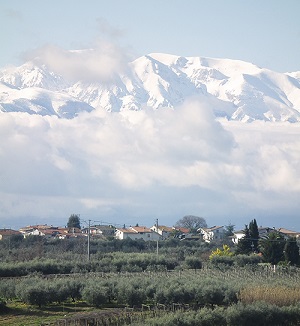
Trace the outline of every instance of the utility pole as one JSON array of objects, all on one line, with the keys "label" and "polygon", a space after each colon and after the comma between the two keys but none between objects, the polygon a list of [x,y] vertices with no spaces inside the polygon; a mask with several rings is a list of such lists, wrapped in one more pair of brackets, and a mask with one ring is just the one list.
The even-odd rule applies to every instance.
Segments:
[{"label": "utility pole", "polygon": [[88,252],[87,250],[88,256],[88,261],[90,261],[90,224],[91,220],[88,220]]},{"label": "utility pole", "polygon": [[[156,219],[156,231],[158,235],[158,219]],[[157,253],[157,257],[158,255],[159,248],[158,243],[158,237],[157,240],[157,247],[156,249]]]}]

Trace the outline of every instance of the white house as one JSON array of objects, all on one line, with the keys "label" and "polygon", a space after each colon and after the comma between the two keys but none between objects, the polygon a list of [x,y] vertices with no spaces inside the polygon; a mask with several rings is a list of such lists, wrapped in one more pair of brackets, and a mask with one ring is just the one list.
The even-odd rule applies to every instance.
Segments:
[{"label": "white house", "polygon": [[159,226],[153,225],[150,229],[155,232],[159,234],[163,240],[164,239],[169,238],[170,234],[174,233],[175,229],[172,227],[165,226],[161,225]]},{"label": "white house", "polygon": [[244,230],[240,230],[238,231],[234,231],[233,233],[232,240],[234,244],[239,244],[237,243],[241,240],[240,239],[244,238],[245,234],[244,235]]},{"label": "white house", "polygon": [[115,237],[116,239],[120,239],[120,240],[128,238],[134,239],[132,240],[142,239],[146,241],[154,241],[159,240],[161,239],[161,235],[160,235],[149,228],[148,228],[144,226],[135,226],[137,227],[121,228],[116,228]]},{"label": "white house", "polygon": [[300,233],[292,230],[289,230],[284,228],[280,228],[276,230],[279,232],[286,238],[292,237],[299,238]]},{"label": "white house", "polygon": [[206,228],[200,228],[196,231],[200,232],[205,242],[210,242],[216,240],[224,239],[226,230],[225,230],[223,226],[212,226],[214,227]]},{"label": "white house", "polygon": [[[267,236],[271,233],[274,232],[278,232],[282,234],[286,239],[289,237],[297,237],[299,233],[297,232],[288,230],[284,228],[275,229],[274,227],[272,228],[268,227],[264,227],[260,226],[262,227],[258,227],[259,238],[263,238]],[[244,231],[245,230],[242,230],[238,231],[234,231],[234,236],[233,234],[232,241],[236,244],[238,244],[239,240],[243,238],[245,236]]]},{"label": "white house", "polygon": [[115,230],[115,228],[109,225],[93,225],[95,226],[90,226],[90,228],[86,227],[81,229],[81,232],[85,234],[88,234],[88,230],[90,229],[90,235],[95,236],[101,237],[110,236],[114,236]]},{"label": "white house", "polygon": [[24,227],[19,229],[19,231],[23,234],[24,238],[31,235],[44,236],[46,235],[50,237],[51,236],[55,236],[57,228],[46,224],[44,225],[36,225]]}]

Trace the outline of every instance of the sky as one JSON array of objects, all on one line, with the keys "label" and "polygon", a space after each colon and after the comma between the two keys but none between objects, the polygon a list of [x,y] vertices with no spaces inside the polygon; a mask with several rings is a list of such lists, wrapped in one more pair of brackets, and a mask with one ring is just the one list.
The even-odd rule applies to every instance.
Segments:
[{"label": "sky", "polygon": [[[160,224],[173,225],[185,215],[204,216],[209,226],[233,224],[240,230],[255,217],[259,225],[281,227],[300,231],[300,169],[300,124],[255,122],[250,124],[230,123],[216,121],[209,105],[196,99],[188,99],[173,112],[147,110],[120,114],[111,114],[100,111],[83,114],[71,120],[14,113],[2,114],[0,120],[0,227],[18,228],[28,224],[47,224],[65,225],[70,214],[80,214],[83,224],[89,220],[117,224],[152,226],[158,217]],[[134,1],[13,1],[0,1],[0,40],[3,45],[0,52],[0,67],[19,64],[38,55],[55,69],[58,59],[67,64],[66,50],[96,49],[106,69],[96,73],[105,80],[114,69],[122,69],[124,61],[150,53],[159,52],[187,56],[239,59],[280,72],[299,71],[300,44],[299,1],[235,1],[231,0],[187,1]],[[73,54],[64,72],[74,79],[82,73]],[[94,67],[94,57],[88,53],[85,67]],[[91,69],[88,78],[94,78]]]},{"label": "sky", "polygon": [[0,0],[0,40],[1,44],[0,67],[11,64],[20,65],[27,57],[30,52],[47,45],[54,45],[67,50],[93,47],[99,39],[113,41],[123,48],[135,58],[150,53],[159,52],[184,56],[197,56],[236,59],[250,62],[262,67],[271,69],[279,72],[296,71],[300,70],[299,64],[300,50],[300,26],[299,22],[300,2],[296,0],[265,0],[261,1],[221,0],[162,0],[147,1],[143,0],[117,0],[103,1],[91,0],[74,2],[69,0],[60,1],[18,0]]}]

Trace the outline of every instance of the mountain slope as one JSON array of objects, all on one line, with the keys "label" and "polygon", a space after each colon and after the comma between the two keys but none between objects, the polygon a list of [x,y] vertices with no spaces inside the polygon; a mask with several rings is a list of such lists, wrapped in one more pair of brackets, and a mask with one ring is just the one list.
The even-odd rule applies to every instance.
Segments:
[{"label": "mountain slope", "polygon": [[260,68],[250,63],[237,60],[204,58],[198,57],[181,57],[173,55],[154,53],[139,58],[128,64],[127,71],[115,77],[113,83],[92,83],[88,84],[81,81],[71,83],[66,81],[60,76],[48,70],[46,66],[36,66],[31,61],[19,67],[3,69],[0,72],[0,110],[5,112],[12,111],[23,111],[32,114],[54,114],[60,117],[71,118],[82,111],[90,111],[94,109],[103,109],[108,111],[117,112],[125,110],[140,110],[147,106],[156,109],[163,107],[173,108],[179,105],[187,98],[191,96],[201,96],[212,106],[216,116],[226,117],[233,120],[248,121],[259,120],[300,122],[300,87],[299,72],[283,74]]},{"label": "mountain slope", "polygon": [[62,118],[73,118],[80,112],[85,111],[89,112],[93,110],[91,106],[84,102],[79,101],[67,94],[51,91],[36,87],[31,87],[20,89],[0,81],[0,111],[5,112],[26,112],[30,114],[49,115],[55,115]]}]

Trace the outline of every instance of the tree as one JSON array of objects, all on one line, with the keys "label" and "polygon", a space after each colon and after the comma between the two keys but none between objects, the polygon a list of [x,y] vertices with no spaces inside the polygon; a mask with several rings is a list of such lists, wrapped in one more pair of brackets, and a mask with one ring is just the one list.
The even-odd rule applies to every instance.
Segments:
[{"label": "tree", "polygon": [[249,224],[249,232],[251,240],[251,246],[253,251],[256,252],[258,251],[258,247],[259,233],[257,224],[256,219],[253,219]]},{"label": "tree", "polygon": [[90,284],[83,288],[82,295],[83,299],[87,301],[88,303],[97,307],[99,307],[106,303],[107,303],[108,298],[107,293],[108,292],[107,288],[100,284]]},{"label": "tree", "polygon": [[284,253],[283,253],[285,245],[285,240],[283,236],[278,232],[277,231],[273,231],[264,238],[260,239],[259,244],[260,250],[263,256],[264,261],[272,264],[275,265],[284,260]]},{"label": "tree", "polygon": [[79,228],[79,229],[81,228],[80,223],[80,219],[79,215],[73,214],[69,217],[69,219],[67,225],[68,228]]},{"label": "tree", "polygon": [[199,217],[191,215],[186,215],[188,216],[185,216],[176,222],[175,226],[178,227],[182,227],[187,228],[191,230],[191,232],[193,232],[198,231],[196,230],[203,227],[207,227],[207,225],[206,221],[203,217]]},{"label": "tree", "polygon": [[251,246],[252,242],[251,240],[250,231],[247,224],[246,226],[245,224],[245,229],[243,230],[244,236],[244,237],[239,240],[236,251],[237,254],[249,254],[252,252],[252,248]]},{"label": "tree", "polygon": [[230,223],[229,224],[225,226],[225,237],[228,237],[233,236],[234,233],[233,233],[235,225],[234,225]]},{"label": "tree", "polygon": [[197,268],[198,269],[201,269],[202,267],[202,263],[199,259],[199,258],[192,256],[190,256],[185,259],[185,262],[188,268],[194,269],[196,273]]},{"label": "tree", "polygon": [[297,265],[300,263],[299,248],[296,241],[296,238],[289,238],[286,242],[284,248],[284,253],[285,261],[290,264],[293,265]]}]

